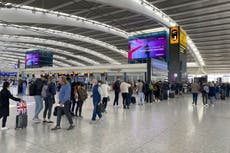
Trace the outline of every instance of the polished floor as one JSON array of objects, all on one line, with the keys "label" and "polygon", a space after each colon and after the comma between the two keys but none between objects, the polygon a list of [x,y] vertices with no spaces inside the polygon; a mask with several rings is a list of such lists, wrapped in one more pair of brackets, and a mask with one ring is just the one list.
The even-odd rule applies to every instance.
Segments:
[{"label": "polished floor", "polygon": [[[11,115],[8,120],[7,125],[10,129],[6,131],[0,131],[0,153],[89,153],[230,153],[230,100],[222,101],[217,101],[215,107],[204,108],[199,98],[199,105],[195,107],[191,105],[191,95],[185,95],[181,97],[160,102],[161,103],[145,104],[144,106],[132,105],[129,110],[123,110],[122,107],[114,108],[110,101],[108,113],[104,114],[103,119],[96,124],[89,124],[92,110],[92,104],[91,99],[88,99],[84,106],[83,113],[84,119],[74,119],[76,126],[75,130],[67,131],[68,123],[64,117],[62,121],[62,129],[58,131],[52,131],[49,129],[55,125],[42,124],[35,124],[31,121],[33,116],[34,104],[32,98],[26,97],[28,102],[29,120],[29,125],[27,129],[19,130],[14,130],[15,122],[15,108],[12,101]],[[55,116],[51,119],[55,120]]]}]

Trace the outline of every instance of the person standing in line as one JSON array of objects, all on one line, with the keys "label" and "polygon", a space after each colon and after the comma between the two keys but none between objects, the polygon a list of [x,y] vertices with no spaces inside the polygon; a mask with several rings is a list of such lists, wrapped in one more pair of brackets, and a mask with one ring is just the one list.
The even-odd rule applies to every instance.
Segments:
[{"label": "person standing in line", "polygon": [[202,90],[202,96],[203,104],[204,106],[208,106],[208,102],[206,101],[208,101],[209,87],[207,83],[203,83]]},{"label": "person standing in line", "polygon": [[76,111],[75,113],[76,117],[78,117],[82,119],[83,118],[82,115],[82,107],[85,100],[87,99],[88,95],[86,89],[84,89],[83,84],[78,84],[80,85],[76,86],[75,96],[77,103]]},{"label": "person standing in line", "polygon": [[8,128],[6,126],[7,118],[9,115],[9,106],[10,102],[9,104],[9,99],[11,99],[15,101],[24,102],[22,99],[17,98],[13,97],[13,96],[10,92],[9,90],[10,84],[9,82],[4,82],[3,84],[3,88],[0,93],[0,120],[2,117],[2,126],[1,130],[7,130]]},{"label": "person standing in line", "polygon": [[155,100],[156,102],[160,102],[160,89],[159,82],[156,82],[154,85],[154,90]]},{"label": "person standing in line", "polygon": [[143,86],[144,86],[141,80],[138,80],[137,86],[138,98],[138,105],[143,105],[144,103],[144,99]]},{"label": "person standing in line", "polygon": [[98,82],[98,80],[94,79],[93,82],[92,96],[93,98],[93,112],[91,122],[90,122],[91,124],[96,123],[96,118],[98,114],[99,119],[103,118],[102,117],[102,115],[100,111],[99,110],[99,105],[101,101],[101,99],[102,91],[100,86]]},{"label": "person standing in line", "polygon": [[216,94],[216,89],[213,83],[209,83],[209,94],[211,106],[214,107],[214,103]]},{"label": "person standing in line", "polygon": [[67,80],[65,76],[62,76],[59,81],[59,82],[61,85],[61,87],[59,95],[59,106],[57,110],[57,123],[55,127],[50,130],[57,130],[62,128],[60,126],[62,114],[63,111],[66,116],[68,120],[70,125],[67,130],[70,130],[74,128],[75,127],[73,123],[72,117],[70,112],[70,108],[69,110],[71,103],[70,99],[71,97],[71,86],[69,82]]},{"label": "person standing in line", "polygon": [[193,103],[191,104],[196,105],[197,105],[198,95],[200,88],[199,84],[195,81],[191,86],[191,90],[193,97]]},{"label": "person standing in line", "polygon": [[68,76],[67,75],[66,79],[69,84],[70,84],[71,88],[71,98],[70,99],[71,103],[69,107],[71,107],[69,109],[71,113],[72,116],[74,116],[74,110],[76,102],[74,96],[74,94],[75,82],[72,82],[72,79]]},{"label": "person standing in line", "polygon": [[107,103],[108,101],[110,88],[108,84],[104,82],[103,82],[101,86],[102,92],[102,103],[104,106],[104,110],[106,113]]},{"label": "person standing in line", "polygon": [[119,76],[113,85],[113,89],[115,93],[115,96],[113,106],[117,105],[118,106],[119,99],[120,87],[120,79]]},{"label": "person standing in line", "polygon": [[123,102],[123,108],[126,109],[126,108],[129,109],[128,99],[129,87],[131,87],[131,85],[125,82],[125,81],[123,82],[122,82],[120,86],[120,90],[122,94]]},{"label": "person standing in line", "polygon": [[[48,80],[47,84],[48,88],[47,87],[46,97],[44,99],[45,103],[45,107],[43,115],[43,121],[44,123],[49,122],[47,123],[52,123],[54,122],[50,120],[51,117],[53,104],[55,103],[56,87],[55,82],[53,78],[54,77],[49,77]],[[48,120],[47,122],[46,118],[48,112]]]},{"label": "person standing in line", "polygon": [[226,88],[226,97],[229,97],[230,93],[230,83],[227,83]]},{"label": "person standing in line", "polygon": [[35,112],[33,120],[35,123],[39,123],[42,121],[39,119],[39,115],[43,108],[43,100],[41,94],[43,86],[45,80],[44,76],[40,78],[37,78],[34,83],[34,90],[33,88],[35,95],[34,97],[35,101]]}]

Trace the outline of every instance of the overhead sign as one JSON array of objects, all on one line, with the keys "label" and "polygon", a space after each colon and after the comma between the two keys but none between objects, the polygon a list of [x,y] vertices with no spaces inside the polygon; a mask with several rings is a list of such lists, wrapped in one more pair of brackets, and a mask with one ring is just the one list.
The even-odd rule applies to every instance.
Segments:
[{"label": "overhead sign", "polygon": [[182,45],[185,49],[187,46],[187,37],[185,32],[181,27],[180,29],[180,45]]},{"label": "overhead sign", "polygon": [[170,30],[170,44],[178,44],[179,42],[179,27],[177,26],[173,27],[171,27]]}]

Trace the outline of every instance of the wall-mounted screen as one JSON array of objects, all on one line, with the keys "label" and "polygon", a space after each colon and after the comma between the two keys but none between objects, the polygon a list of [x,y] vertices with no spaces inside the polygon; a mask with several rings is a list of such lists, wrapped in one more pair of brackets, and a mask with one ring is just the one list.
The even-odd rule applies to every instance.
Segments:
[{"label": "wall-mounted screen", "polygon": [[28,67],[34,67],[39,65],[39,54],[37,53],[28,53],[30,54],[26,54],[25,62],[25,66]]},{"label": "wall-mounted screen", "polygon": [[167,37],[166,32],[158,32],[156,33],[148,34],[136,36],[130,37],[128,41],[128,45],[129,49],[128,58],[129,60],[136,59],[147,58],[148,51],[151,58],[160,57],[165,57],[167,53]]},{"label": "wall-mounted screen", "polygon": [[26,52],[25,57],[25,68],[35,68],[48,66],[50,66],[48,67],[53,66],[53,52],[47,51],[38,50],[34,50],[32,51]]}]

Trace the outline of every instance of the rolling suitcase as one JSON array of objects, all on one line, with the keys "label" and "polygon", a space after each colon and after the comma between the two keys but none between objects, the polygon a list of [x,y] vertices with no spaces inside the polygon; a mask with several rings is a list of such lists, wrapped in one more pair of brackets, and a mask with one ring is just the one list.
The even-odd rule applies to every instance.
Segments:
[{"label": "rolling suitcase", "polygon": [[164,93],[163,96],[163,100],[167,100],[168,98],[168,97],[167,93]]},{"label": "rolling suitcase", "polygon": [[21,128],[22,128],[22,129],[27,127],[28,119],[27,112],[27,108],[26,103],[17,103],[17,108],[16,123],[16,127],[15,127],[16,129]]},{"label": "rolling suitcase", "polygon": [[169,98],[175,98],[175,93],[173,92],[169,92]]}]

